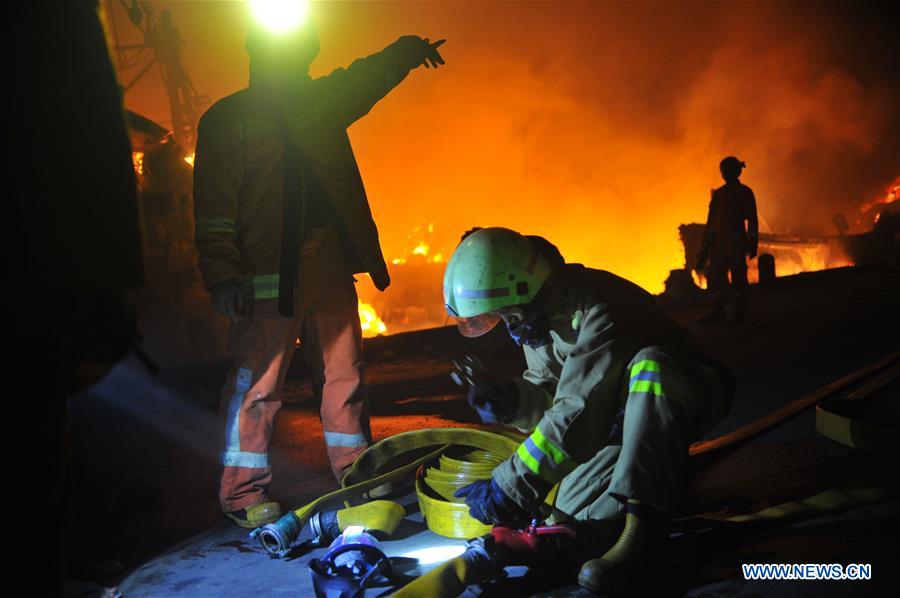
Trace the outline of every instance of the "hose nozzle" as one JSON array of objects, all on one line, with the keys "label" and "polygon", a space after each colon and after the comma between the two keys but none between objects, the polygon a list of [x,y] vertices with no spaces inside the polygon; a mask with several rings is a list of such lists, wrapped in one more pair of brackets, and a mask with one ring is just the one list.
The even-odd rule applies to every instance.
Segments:
[{"label": "hose nozzle", "polygon": [[288,553],[292,545],[300,534],[302,528],[300,520],[293,512],[289,512],[273,523],[268,524],[251,532],[250,537],[259,541],[269,554],[283,559]]}]

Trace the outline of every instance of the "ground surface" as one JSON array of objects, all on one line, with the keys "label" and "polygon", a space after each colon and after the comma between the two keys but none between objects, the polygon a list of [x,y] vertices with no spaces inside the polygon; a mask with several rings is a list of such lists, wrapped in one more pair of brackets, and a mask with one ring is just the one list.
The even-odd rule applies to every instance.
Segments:
[{"label": "ground surface", "polygon": [[[117,586],[128,596],[237,596],[282,593],[312,595],[306,561],[317,552],[289,561],[271,560],[246,538],[246,533],[221,520],[216,501],[217,394],[227,363],[168,371],[154,378],[135,360],[122,363],[104,383],[73,400],[73,452],[76,481],[72,575],[106,587]],[[897,595],[900,582],[893,545],[898,525],[898,470],[896,461],[849,449],[815,435],[813,411],[808,412],[715,460],[696,460],[691,494],[684,507],[685,518],[700,514],[715,518],[754,511],[834,487],[873,484],[890,488],[895,498],[876,506],[738,537],[710,534],[677,539],[664,593],[675,595]],[[695,333],[701,343],[733,370],[740,386],[733,411],[710,436],[726,433],[900,348],[900,270],[880,269],[832,271],[783,281],[776,289],[754,293],[748,325],[699,328],[694,323],[704,308],[681,308],[672,313]],[[375,437],[382,438],[408,429],[477,424],[449,377],[449,358],[469,351],[480,354],[499,377],[521,371],[521,355],[499,331],[474,343],[462,339],[450,328],[369,340],[366,347]],[[272,455],[275,478],[271,493],[286,506],[299,506],[336,487],[325,460],[320,426],[301,364],[289,376],[286,402],[278,420]],[[872,582],[743,582],[739,568],[742,562],[783,563],[873,563]],[[400,554],[436,540],[413,515],[387,549]],[[528,577],[517,586],[487,588],[487,592],[520,595],[548,590]],[[894,419],[900,390],[895,382],[878,396]],[[70,595],[96,595],[98,586],[72,581]],[[544,576],[546,582],[563,586],[572,581]]]}]

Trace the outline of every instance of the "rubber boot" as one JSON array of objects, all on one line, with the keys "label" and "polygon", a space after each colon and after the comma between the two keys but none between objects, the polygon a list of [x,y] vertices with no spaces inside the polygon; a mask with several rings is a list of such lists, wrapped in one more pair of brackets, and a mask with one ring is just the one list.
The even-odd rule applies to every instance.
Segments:
[{"label": "rubber boot", "polygon": [[658,508],[629,499],[626,506],[626,516],[625,527],[616,543],[601,557],[587,561],[581,568],[578,578],[579,585],[597,594],[604,595],[633,595],[644,594],[652,577],[651,572],[657,561],[662,547],[668,536],[668,519]]},{"label": "rubber boot", "polygon": [[224,513],[226,517],[230,519],[242,527],[249,529],[257,528],[277,520],[281,515],[281,508],[278,502],[266,501],[237,511]]}]

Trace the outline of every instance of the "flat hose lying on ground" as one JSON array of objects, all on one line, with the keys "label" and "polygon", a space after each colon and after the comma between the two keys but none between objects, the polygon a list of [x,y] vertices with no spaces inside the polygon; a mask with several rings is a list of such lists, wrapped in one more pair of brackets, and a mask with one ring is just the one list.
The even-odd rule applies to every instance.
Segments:
[{"label": "flat hose lying on ground", "polygon": [[[895,353],[876,363],[856,371],[767,416],[755,421],[719,438],[693,444],[690,451],[691,456],[716,451],[754,437],[795,415],[804,409],[816,405],[819,412],[831,413],[822,407],[823,400],[869,375],[884,370],[878,377],[848,396],[848,400],[859,400],[895,381],[900,369],[896,362],[900,354]],[[733,517],[723,522],[711,522],[741,529],[774,522],[784,522],[878,503],[890,497],[892,491],[877,487],[862,486],[854,488],[828,490],[804,499],[780,504],[752,514]],[[471,548],[466,553],[447,562],[394,593],[396,598],[409,598],[423,596],[438,596],[442,598],[452,598],[463,593],[468,585],[486,580],[480,573],[491,570],[477,564],[488,557]],[[823,425],[820,415],[817,419],[817,430],[829,437],[853,447],[875,444],[862,428],[850,421]],[[898,444],[895,432],[889,437],[879,436],[877,444],[881,449],[887,447],[896,454]],[[843,438],[838,431],[846,431]]]},{"label": "flat hose lying on ground", "polygon": [[[288,513],[274,523],[253,532],[267,551],[275,556],[285,556],[310,517],[327,507],[360,497],[366,492],[417,470],[420,466],[437,460],[453,446],[469,447],[479,450],[478,457],[484,463],[499,463],[514,453],[521,441],[519,437],[475,429],[453,428],[439,428],[406,432],[385,439],[371,446],[357,458],[342,480],[342,487]],[[429,528],[442,535],[457,538],[472,538],[484,533],[481,524],[470,517],[465,503],[455,502],[433,497],[420,487],[420,503]],[[434,446],[438,448],[413,461],[383,473],[378,472],[384,465],[403,455]],[[444,463],[461,470],[474,465],[445,457]],[[477,479],[472,472],[462,479]]]}]

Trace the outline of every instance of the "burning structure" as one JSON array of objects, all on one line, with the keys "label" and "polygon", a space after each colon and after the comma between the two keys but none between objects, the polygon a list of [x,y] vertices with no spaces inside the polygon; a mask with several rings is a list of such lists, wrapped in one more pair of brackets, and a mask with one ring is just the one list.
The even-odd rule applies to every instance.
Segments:
[{"label": "burning structure", "polygon": [[[618,272],[657,292],[665,271],[682,265],[675,225],[702,216],[707,165],[738,145],[752,166],[748,176],[771,223],[759,250],[774,257],[779,274],[852,264],[897,263],[896,178],[884,200],[879,190],[896,174],[896,62],[869,60],[893,31],[866,7],[854,12],[835,4],[749,5],[586,5],[534,4],[511,20],[509,3],[470,6],[368,3],[328,7],[321,32],[337,41],[322,62],[338,64],[376,42],[388,20],[448,34],[448,78],[408,85],[373,118],[352,128],[395,283],[380,295],[360,279],[358,312],[367,336],[447,324],[440,296],[441,273],[462,229],[503,224],[558,240],[567,259]],[[829,541],[819,560],[802,551],[776,553],[796,562],[832,562],[836,554],[875,562],[876,580],[896,577],[870,538],[883,537],[881,508],[896,516],[897,463],[871,449],[896,450],[895,403],[878,400],[897,396],[896,332],[885,324],[896,310],[898,270],[845,268],[798,292],[790,279],[764,295],[771,310],[758,313],[761,326],[717,330],[701,340],[738,378],[736,405],[712,440],[701,440],[690,454],[721,452],[692,492],[678,557],[700,567],[742,520],[764,521],[774,511],[796,513],[788,499],[830,497]],[[132,393],[120,378],[76,408],[96,411],[80,423],[100,448],[82,462],[101,467],[100,489],[114,485],[111,469],[158,478],[155,494],[137,483],[112,516],[94,494],[85,502],[98,512],[78,509],[83,541],[134,548],[135,521],[155,532],[174,519],[192,520],[167,547],[214,523],[210,497],[215,470],[233,457],[257,470],[270,456],[236,445],[231,453],[212,454],[222,437],[209,405],[179,400],[159,403],[158,381],[125,365],[118,374],[132,377]],[[197,275],[190,189],[192,150],[180,116],[165,128],[136,115],[137,110],[162,123],[156,104],[139,92],[143,79],[129,93],[133,165],[139,179],[147,286],[137,296],[149,354],[180,362],[196,360],[221,332]],[[380,349],[367,372],[375,439],[430,427],[462,426],[461,434],[479,436],[467,401],[445,376],[453,357],[474,346],[496,374],[521,375],[523,355],[509,338],[478,346],[440,329],[367,343]],[[122,581],[125,593],[192,593],[297,591],[307,569],[258,558],[242,531],[219,527],[199,541],[147,563],[150,550],[127,565],[142,568]],[[333,490],[321,442],[340,448],[361,436],[318,426],[318,405],[297,393],[274,434],[272,462],[294,474],[281,477],[272,492],[297,506]],[[781,412],[800,387],[806,408],[839,391],[851,405],[830,411],[830,434],[847,447],[823,446],[806,423],[756,445],[736,446],[769,424],[756,412]],[[162,55],[194,60],[196,32],[216,31],[196,56],[226,40],[244,40],[221,16],[233,8],[219,6],[218,20],[198,18],[209,5],[172,3],[170,35],[177,20],[189,45],[166,46]],[[498,438],[536,475],[572,460],[537,428],[526,441]],[[230,407],[265,394],[249,392],[255,375],[247,368],[225,392],[227,443],[239,437],[241,417]],[[242,85],[207,55],[200,88],[219,92]],[[664,399],[660,377],[651,359],[637,368],[634,391]],[[773,554],[768,547],[729,551],[719,566],[731,567],[749,553]],[[530,528],[488,541],[526,544],[540,533]],[[574,562],[572,544],[557,546],[557,572]],[[471,387],[482,370],[471,357],[460,371]],[[119,526],[126,512],[130,520],[113,543],[95,530]],[[566,332],[585,329],[582,313],[561,319]],[[860,210],[867,218],[833,217],[878,194]],[[696,224],[681,229],[689,264]],[[718,582],[722,573],[706,571],[684,585]],[[531,592],[544,571],[512,583]],[[355,468],[351,479],[370,477],[378,466]],[[166,84],[166,94],[183,94],[189,87]],[[394,504],[391,532],[405,509]],[[411,116],[423,124],[411,131],[402,126]],[[149,396],[157,416],[138,407]],[[840,510],[866,504],[843,521]],[[717,540],[703,547],[707,525]],[[638,506],[627,512],[639,518],[650,511]],[[539,557],[525,564],[538,568],[549,563]],[[290,516],[283,529],[300,533]],[[311,513],[301,506],[292,516],[305,518]],[[845,490],[820,491],[839,481]],[[846,531],[862,528],[858,543]],[[120,156],[129,179],[127,150]],[[446,464],[461,468],[456,454]],[[872,395],[876,406],[859,406]]]},{"label": "burning structure", "polygon": [[[405,26],[439,30],[455,43],[455,66],[439,78],[412,81],[390,101],[376,107],[379,116],[350,128],[394,283],[383,297],[361,279],[358,294],[383,318],[388,333],[443,324],[438,290],[440,265],[428,261],[437,251],[447,257],[463,232],[473,226],[504,225],[557,240],[566,259],[614,271],[658,294],[669,271],[684,266],[677,225],[704,217],[709,187],[718,180],[714,166],[723,155],[737,150],[750,164],[747,176],[773,233],[779,273],[854,261],[826,248],[834,213],[847,213],[847,235],[866,233],[871,219],[851,217],[896,178],[896,141],[900,125],[893,109],[898,83],[889,68],[867,60],[893,34],[873,7],[853,14],[867,25],[852,33],[843,27],[845,6],[801,4],[793,14],[774,6],[749,4],[660,6],[601,4],[560,7],[536,2],[516,17],[515,37],[508,26],[508,6],[487,2],[472,7],[353,3],[331,3],[318,17],[324,49],[310,71],[315,77],[384,42],[380,27],[358,28],[353,23],[404,22]],[[180,53],[202,94],[217,98],[245,85],[244,19],[240,2],[217,6],[189,3],[167,5],[185,43]],[[125,97],[130,108],[168,122],[168,94],[142,80]],[[433,222],[429,256],[416,255],[408,233]],[[119,28],[121,44],[144,43],[137,29]],[[421,127],[399,127],[401,117],[429,124]],[[698,25],[717,34],[698,39],[693,32]],[[127,17],[118,5],[112,6],[121,24]],[[677,48],[679,61],[672,63],[671,49]],[[741,77],[734,78],[734,65],[741,65]],[[123,70],[129,81],[137,68]]]}]

